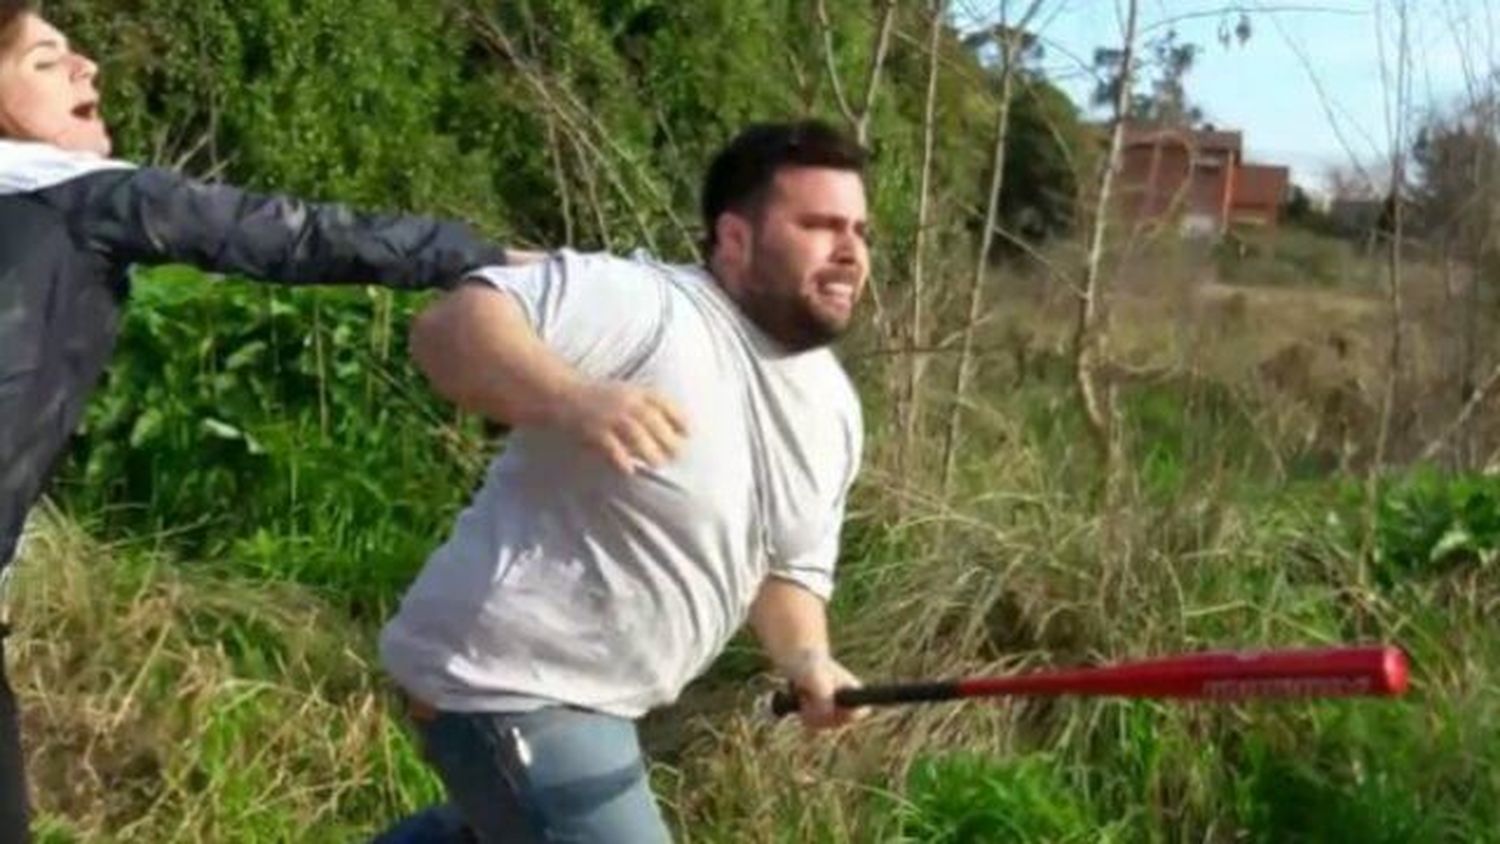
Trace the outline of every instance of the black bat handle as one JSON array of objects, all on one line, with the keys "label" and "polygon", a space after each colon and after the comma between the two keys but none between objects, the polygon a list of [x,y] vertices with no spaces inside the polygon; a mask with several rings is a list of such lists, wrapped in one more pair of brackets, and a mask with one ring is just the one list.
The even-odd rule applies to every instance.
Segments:
[{"label": "black bat handle", "polygon": [[[849,708],[951,700],[960,697],[958,683],[943,681],[936,682],[892,684],[845,688],[837,691],[834,696],[835,704],[842,708]],[[771,696],[769,710],[773,717],[779,718],[795,712],[800,708],[798,695],[792,690],[777,691]]]}]

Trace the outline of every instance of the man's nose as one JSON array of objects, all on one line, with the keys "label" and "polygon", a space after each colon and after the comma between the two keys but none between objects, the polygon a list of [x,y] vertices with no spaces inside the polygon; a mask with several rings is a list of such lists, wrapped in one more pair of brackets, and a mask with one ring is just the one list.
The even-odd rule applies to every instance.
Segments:
[{"label": "man's nose", "polygon": [[857,264],[859,260],[861,243],[858,235],[852,230],[843,230],[836,241],[833,259],[839,264]]}]

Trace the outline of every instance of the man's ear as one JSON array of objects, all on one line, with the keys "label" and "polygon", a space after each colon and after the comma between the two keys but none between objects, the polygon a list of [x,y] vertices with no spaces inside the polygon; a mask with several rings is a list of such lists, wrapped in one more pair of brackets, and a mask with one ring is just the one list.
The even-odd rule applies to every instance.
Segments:
[{"label": "man's ear", "polygon": [[748,219],[734,211],[727,211],[720,214],[715,222],[715,230],[717,249],[721,261],[732,268],[742,266],[746,261],[751,249],[751,225]]}]

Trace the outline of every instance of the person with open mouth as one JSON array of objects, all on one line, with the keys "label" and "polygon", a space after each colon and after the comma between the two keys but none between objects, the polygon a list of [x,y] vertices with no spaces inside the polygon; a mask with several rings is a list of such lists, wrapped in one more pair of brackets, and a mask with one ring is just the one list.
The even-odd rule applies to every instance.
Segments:
[{"label": "person with open mouth", "polygon": [[[101,107],[97,66],[38,13],[33,0],[0,0],[0,584],[8,577],[28,510],[34,505],[113,350],[133,264],[184,263],[212,271],[289,284],[370,283],[408,289],[449,286],[469,269],[506,263],[507,254],[458,223],[411,216],[363,214],[337,205],[311,204],[291,197],[254,195],[231,186],[198,182],[165,169],[141,168],[109,158],[113,144]],[[16,705],[4,673],[3,630],[0,625],[0,842],[27,842],[28,811]]]}]

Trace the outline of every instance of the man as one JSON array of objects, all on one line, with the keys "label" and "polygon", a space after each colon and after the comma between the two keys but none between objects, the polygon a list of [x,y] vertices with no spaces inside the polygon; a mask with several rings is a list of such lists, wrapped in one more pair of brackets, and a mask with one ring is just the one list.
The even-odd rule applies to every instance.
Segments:
[{"label": "man", "polygon": [[[482,841],[664,842],[669,836],[649,791],[633,719],[674,699],[714,658],[747,617],[770,659],[803,695],[802,718],[813,729],[840,726],[858,714],[832,706],[834,689],[858,683],[830,654],[824,603],[831,591],[845,498],[857,471],[863,430],[857,396],[827,345],[846,329],[869,273],[862,149],[820,122],[751,126],[719,154],[706,176],[703,198],[708,266],[677,266],[565,251],[535,265],[484,270],[421,315],[412,327],[412,354],[439,394],[515,430],[447,542],[435,552],[381,636],[382,662],[406,692],[423,745],[464,821]],[[431,814],[384,839],[412,840]]]}]

